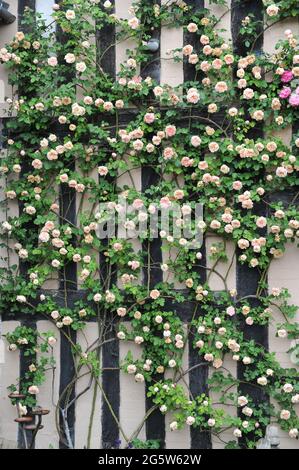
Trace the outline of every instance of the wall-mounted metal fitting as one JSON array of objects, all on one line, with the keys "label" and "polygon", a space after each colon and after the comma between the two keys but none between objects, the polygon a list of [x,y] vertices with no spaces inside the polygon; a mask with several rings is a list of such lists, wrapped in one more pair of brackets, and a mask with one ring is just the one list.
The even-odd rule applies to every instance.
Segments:
[{"label": "wall-mounted metal fitting", "polygon": [[10,12],[9,11],[9,4],[8,4],[5,2],[0,1],[0,26],[4,24],[5,25],[7,25],[13,23],[16,19],[15,15],[14,15]]},{"label": "wall-mounted metal fitting", "polygon": [[149,51],[153,53],[158,51],[160,46],[160,42],[159,39],[155,38],[150,38],[148,42],[144,42],[143,44],[145,48]]}]

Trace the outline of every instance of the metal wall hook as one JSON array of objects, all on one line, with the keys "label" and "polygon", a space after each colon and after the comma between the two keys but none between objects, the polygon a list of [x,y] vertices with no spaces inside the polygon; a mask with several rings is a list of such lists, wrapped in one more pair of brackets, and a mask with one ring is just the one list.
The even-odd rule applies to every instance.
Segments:
[{"label": "metal wall hook", "polygon": [[148,50],[149,51],[153,53],[158,51],[160,46],[160,42],[158,38],[152,38],[148,41],[143,43],[144,47],[146,47]]},{"label": "metal wall hook", "polygon": [[1,1],[0,4],[0,26],[4,24],[5,25],[7,25],[13,23],[16,19],[15,15],[9,12],[9,4],[6,3]]}]

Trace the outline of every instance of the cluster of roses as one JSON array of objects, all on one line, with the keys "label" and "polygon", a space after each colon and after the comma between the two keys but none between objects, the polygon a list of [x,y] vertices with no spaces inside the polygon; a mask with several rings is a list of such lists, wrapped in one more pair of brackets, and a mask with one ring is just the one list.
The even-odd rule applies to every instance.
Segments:
[{"label": "cluster of roses", "polygon": [[[18,326],[13,333],[9,333],[5,336],[8,343],[8,350],[12,352],[19,350],[23,350],[26,355],[34,353],[37,354],[42,351],[47,352],[49,348],[53,349],[56,345],[57,341],[53,333],[50,332],[40,335],[29,327]],[[28,370],[26,373],[26,379],[22,385],[21,383],[22,390],[20,391],[26,395],[28,394],[34,397],[33,403],[30,399],[28,404],[34,403],[35,398],[39,393],[39,386],[41,382],[41,376],[44,374],[46,367],[53,364],[52,358],[43,358],[39,360],[37,359],[28,366]],[[28,412],[26,404],[21,404],[19,412],[21,416],[25,416]],[[15,386],[11,386],[11,391],[15,392],[16,390]]]},{"label": "cluster of roses", "polygon": [[[132,355],[128,354],[123,363],[123,367],[124,371],[135,376],[135,380],[138,382],[151,379],[151,374],[163,374],[168,369],[176,370],[181,364],[182,355],[185,345],[185,333],[183,329],[182,324],[178,317],[171,312],[162,312],[158,311],[158,305],[155,301],[164,300],[164,296],[158,289],[154,289],[149,292],[148,298],[143,299],[139,309],[119,307],[116,311],[121,318],[128,317],[132,322],[130,326],[124,322],[120,323],[117,335],[118,339],[122,340],[131,341],[138,345],[142,345],[142,354],[140,358],[133,361]],[[155,349],[159,346],[159,353],[153,358],[153,348]],[[146,305],[145,309],[141,308],[143,304]]]},{"label": "cluster of roses", "polygon": [[[279,94],[280,98],[285,100],[287,99],[289,104],[293,107],[299,107],[299,92],[298,79],[294,80],[294,75],[293,71],[287,70],[282,72],[281,77],[281,81],[284,86],[283,87]],[[299,54],[293,58],[298,61],[294,63],[299,64]],[[299,76],[298,72],[296,76]]]}]

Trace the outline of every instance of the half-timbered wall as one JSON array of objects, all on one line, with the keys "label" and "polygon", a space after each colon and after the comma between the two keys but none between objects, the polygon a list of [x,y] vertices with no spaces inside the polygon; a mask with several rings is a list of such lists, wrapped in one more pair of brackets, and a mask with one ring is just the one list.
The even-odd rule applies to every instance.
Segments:
[{"label": "half-timbered wall", "polygon": [[[104,389],[127,435],[131,434],[138,426],[152,403],[146,397],[146,388],[144,384],[133,384],[130,377],[118,371],[119,359],[126,354],[129,345],[116,342],[107,343],[103,348],[102,365],[105,370],[100,378]],[[73,375],[72,354],[68,343],[62,334],[55,348],[57,365],[54,378],[49,374],[46,383],[42,386],[39,401],[52,412],[44,420],[45,428],[37,434],[36,448],[65,447],[59,438],[56,428],[58,418],[55,410],[59,396],[63,393]],[[17,353],[7,353],[2,342],[0,348],[0,440],[7,446],[15,447],[23,444],[14,420],[15,412],[8,398],[6,389],[26,367],[25,357],[16,357]],[[192,80],[195,68],[170,61],[167,55],[168,50],[192,42],[192,37],[181,30],[164,28],[154,32],[161,45],[152,64],[144,73],[153,76],[161,82],[176,85],[185,80]],[[195,429],[170,432],[168,419],[156,411],[148,419],[139,436],[143,439],[160,439],[167,448],[223,448],[223,443]],[[199,8],[205,6],[212,9],[218,17],[223,15],[219,28],[225,28],[227,38],[233,41],[236,52],[242,53],[242,45],[238,32],[242,18],[250,13],[261,19],[261,0],[247,1],[232,0],[228,2],[231,8],[225,15],[226,7],[210,6],[208,0],[186,0],[186,4],[193,4]],[[269,274],[270,287],[280,285],[289,289],[294,303],[299,305],[299,254],[297,249],[290,244],[283,258],[273,262]],[[91,448],[111,448],[119,437],[119,433],[108,408],[98,391],[95,401],[95,415],[91,439]],[[219,265],[218,269],[227,279],[227,285],[232,289],[236,288],[242,296],[254,294],[258,280],[254,271],[238,264],[236,254],[232,246],[228,250],[228,261]],[[69,427],[75,448],[83,448],[86,444],[90,413],[95,390],[91,387],[76,403],[68,413]],[[285,367],[294,366],[285,352],[287,348],[272,332],[276,329],[274,324],[269,327],[244,327],[246,337],[253,337],[270,350],[278,353],[278,358]],[[46,286],[59,296],[59,289],[63,289],[66,283],[69,294],[68,301],[70,306],[80,295],[80,286],[77,279],[75,264],[61,274],[59,279]],[[271,52],[277,39],[282,36],[285,28],[291,28],[295,33],[299,33],[298,20],[275,25],[256,42],[256,50],[262,49]],[[126,42],[111,47],[102,64],[103,68],[111,73],[116,74],[130,44]],[[9,0],[11,12],[20,18],[25,6],[28,5],[50,17],[52,0]],[[189,384],[191,392],[195,395],[205,391],[209,367],[194,368],[185,379]],[[70,189],[66,192],[60,190],[61,216],[75,223],[77,201]],[[10,94],[6,73],[0,64],[0,128],[6,118],[6,107],[5,100]],[[73,339],[86,349],[94,342],[98,334],[96,323],[90,322],[83,333],[73,334]],[[146,167],[132,173],[136,188],[143,191],[154,183],[155,175]],[[0,326],[1,335],[13,330],[19,323],[28,324],[29,320],[21,315],[12,320],[3,317]],[[114,31],[112,27],[101,31],[96,38],[99,49],[114,42]],[[18,28],[18,21],[10,25],[0,27],[0,47],[10,40]],[[127,18],[131,0],[113,0],[115,11],[119,17]],[[200,360],[196,351],[191,346],[185,350],[184,363],[191,368]],[[159,264],[162,259],[161,242],[156,241],[150,248],[151,258]],[[31,320],[29,324],[41,332],[51,328],[51,324],[43,319]],[[290,440],[286,434],[281,433],[281,448],[299,447],[298,441]],[[213,273],[209,281],[211,286],[216,292],[223,288],[221,278]],[[232,361],[226,361],[225,367],[242,378],[242,368]],[[163,273],[158,269],[152,269],[149,282],[154,285],[162,279]],[[76,383],[76,390],[71,390],[71,394],[79,393],[88,386],[88,378],[83,378]],[[180,305],[179,313],[186,325],[190,319],[188,305]],[[262,394],[247,387],[243,392],[253,394],[256,401],[267,399]],[[215,239],[207,237],[205,241],[205,250],[207,254]],[[289,140],[292,130],[284,131],[284,139]],[[123,176],[119,184],[131,184]],[[15,213],[19,209],[12,205],[11,211]],[[259,207],[261,214],[265,212],[265,207]],[[63,41],[63,36],[58,31],[59,39]],[[142,282],[147,282],[147,271]],[[112,326],[111,335],[115,332]]]}]

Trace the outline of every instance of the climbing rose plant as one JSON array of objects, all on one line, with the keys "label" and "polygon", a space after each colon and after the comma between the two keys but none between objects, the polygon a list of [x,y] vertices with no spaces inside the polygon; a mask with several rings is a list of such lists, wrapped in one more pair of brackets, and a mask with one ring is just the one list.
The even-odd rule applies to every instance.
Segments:
[{"label": "climbing rose plant", "polygon": [[[253,340],[246,339],[243,328],[275,323],[277,336],[282,343],[299,338],[299,328],[294,319],[298,307],[289,303],[290,292],[281,285],[269,290],[267,276],[272,260],[282,257],[288,243],[298,244],[299,224],[297,201],[299,134],[287,144],[278,134],[299,118],[299,55],[298,40],[289,29],[278,43],[274,54],[255,53],[256,32],[259,26],[253,17],[244,18],[240,32],[248,52],[241,57],[234,53],[231,45],[217,30],[218,20],[207,8],[195,12],[182,1],[167,2],[163,7],[144,0],[133,3],[130,20],[123,20],[112,13],[110,2],[80,0],[53,5],[53,23],[46,25],[42,17],[28,10],[24,20],[25,32],[19,31],[8,45],[0,51],[0,59],[7,67],[13,92],[7,125],[7,149],[0,162],[6,196],[1,204],[5,218],[1,225],[1,247],[6,250],[5,268],[1,268],[1,311],[13,315],[20,311],[29,316],[39,315],[50,321],[70,341],[75,361],[75,383],[87,367],[94,387],[94,401],[99,387],[119,427],[122,440],[128,445],[136,440],[145,421],[155,409],[172,416],[170,430],[192,426],[211,433],[222,440],[223,431],[232,430],[227,447],[239,447],[238,438],[251,449],[261,437],[268,422],[276,422],[293,438],[297,438],[299,423],[294,406],[299,402],[299,387],[296,369],[283,369],[273,354]],[[119,318],[115,340],[133,343],[141,348],[138,357],[130,351],[119,364],[123,372],[132,375],[132,382],[146,382],[154,405],[132,436],[126,435],[103,390],[100,379],[102,347],[106,340],[105,326],[110,319]],[[173,227],[194,228],[185,216],[193,212],[197,203],[204,204],[204,217],[197,227],[212,243],[206,257],[202,247],[195,249],[186,237],[175,238],[159,224],[158,229],[165,255],[161,268],[165,279],[154,287],[141,281],[142,275],[152,268],[150,251],[143,248],[154,236],[148,227],[139,233],[139,244],[116,233],[109,240],[99,237],[99,226],[127,204],[134,208],[120,228],[132,231],[162,208],[171,208],[176,202],[181,204],[180,214],[172,221]],[[195,38],[198,48],[188,44],[169,52],[168,59],[189,63],[194,69],[194,80],[175,87],[157,83],[152,77],[139,75],[140,67],[151,60],[147,47],[153,28],[181,27]],[[38,401],[38,393],[48,369],[56,369],[51,352],[55,347],[57,332],[48,332],[41,336],[33,329],[21,326],[6,336],[9,351],[21,350],[31,358],[38,353],[25,376],[9,389],[26,394],[21,407],[25,415]],[[132,46],[114,79],[100,65],[107,51],[95,46],[95,23],[98,30],[110,24],[117,27],[117,43],[130,38]],[[227,284],[230,267],[224,276],[217,268],[228,259],[227,248],[233,244],[233,257],[260,275],[256,294],[243,298]],[[190,396],[183,359],[188,334],[198,354],[198,366],[210,367],[208,394]],[[70,263],[76,263],[78,276],[84,296],[72,306],[61,302],[60,293],[43,290],[48,280],[56,281]],[[297,1],[264,2],[266,29],[279,20],[298,15]],[[98,321],[99,340],[86,350],[72,341],[71,330],[83,330],[91,317]],[[59,186],[69,189],[77,202],[77,220],[74,224],[60,211]],[[157,182],[142,193],[133,177],[143,165],[158,174]],[[237,391],[243,383],[253,383],[271,399],[258,403]],[[192,320],[187,330],[173,305],[185,302],[192,306]],[[227,358],[244,365],[243,378],[237,378],[224,366]],[[284,204],[274,195],[281,191],[295,190],[292,203]],[[211,290],[211,276],[217,276],[222,285],[221,293]],[[121,113],[134,108],[129,123],[122,124]],[[87,439],[89,448],[94,415],[93,405]],[[296,345],[291,351],[294,364],[298,362]],[[131,184],[121,185],[120,178],[125,175]],[[10,209],[18,205],[20,214],[16,217]],[[282,317],[279,323],[273,319],[274,312]],[[63,41],[56,41],[56,26]],[[28,276],[17,265],[28,267]]]}]

